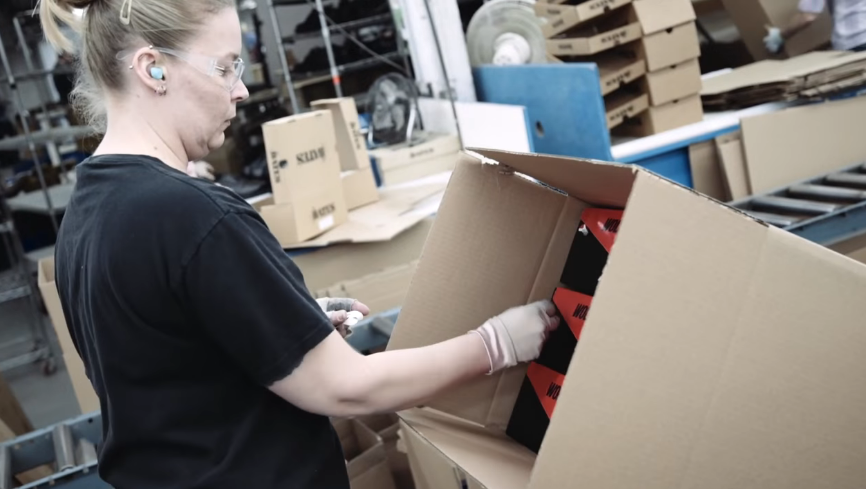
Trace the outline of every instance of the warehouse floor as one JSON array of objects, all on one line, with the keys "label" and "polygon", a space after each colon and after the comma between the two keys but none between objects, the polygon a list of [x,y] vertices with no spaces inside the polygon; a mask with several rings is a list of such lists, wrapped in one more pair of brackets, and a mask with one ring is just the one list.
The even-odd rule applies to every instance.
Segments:
[{"label": "warehouse floor", "polygon": [[[48,376],[43,375],[40,364],[31,364],[3,372],[4,377],[10,386],[33,426],[38,429],[77,416],[81,413],[69,378],[61,357],[57,361],[58,368],[55,374]],[[30,310],[26,300],[18,300],[0,305],[0,345],[30,335]],[[0,361],[20,352],[20,348],[1,352]],[[56,345],[49,319],[44,317],[47,328],[52,337]]]}]

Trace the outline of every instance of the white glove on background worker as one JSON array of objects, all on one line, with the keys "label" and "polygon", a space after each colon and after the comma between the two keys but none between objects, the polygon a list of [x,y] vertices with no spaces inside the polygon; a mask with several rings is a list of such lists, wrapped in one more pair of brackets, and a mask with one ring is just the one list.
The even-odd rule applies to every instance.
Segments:
[{"label": "white glove on background worker", "polygon": [[370,313],[369,307],[354,299],[348,298],[321,298],[315,300],[321,309],[329,318],[332,324],[345,339],[351,332],[349,328],[355,324],[359,318],[355,313],[359,313],[364,317]]},{"label": "white glove on background worker", "polygon": [[477,334],[483,339],[490,362],[490,370],[488,374],[516,365],[521,362],[527,362],[537,358],[549,333],[558,327],[560,320],[556,312],[556,308],[551,301],[546,300],[524,306],[513,308],[489,320],[476,330],[470,331],[470,334]]},{"label": "white glove on background worker", "polygon": [[779,52],[784,44],[785,41],[780,28],[768,26],[767,29],[768,35],[763,40],[765,46],[768,51],[769,52],[774,54]]},{"label": "white glove on background worker", "polygon": [[197,178],[202,178],[211,181],[215,181],[213,166],[206,162],[202,161],[189,161],[187,168],[187,174],[192,177]]}]

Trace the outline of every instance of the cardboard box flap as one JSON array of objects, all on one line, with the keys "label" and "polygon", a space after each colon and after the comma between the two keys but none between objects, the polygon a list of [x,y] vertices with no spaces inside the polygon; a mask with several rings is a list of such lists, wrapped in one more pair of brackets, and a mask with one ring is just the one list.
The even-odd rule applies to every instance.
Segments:
[{"label": "cardboard box flap", "polygon": [[[732,210],[706,199],[697,199],[650,174],[641,173],[617,236],[617,247],[609,259],[596,295],[533,473],[531,488],[562,487],[562,481],[579,480],[587,487],[625,488],[716,487],[806,488],[827,485],[826,474],[849,473],[865,458],[866,398],[861,390],[849,388],[859,382],[866,348],[866,330],[861,326],[866,304],[854,298],[866,295],[866,269],[790,234],[742,218]],[[838,477],[832,487],[858,487],[854,479],[843,485]],[[667,231],[678,228],[691,230],[681,234]],[[644,242],[652,235],[652,247]],[[653,325],[636,329],[635,324]]]},{"label": "cardboard box flap", "polygon": [[426,218],[436,213],[451,174],[446,172],[396,186],[380,188],[380,200],[349,212],[348,222],[333,229],[312,240],[288,246],[287,249],[324,247],[340,243],[366,243],[389,240],[417,224]]},{"label": "cardboard box flap", "polygon": [[696,16],[691,0],[637,0],[632,4],[642,27],[644,35],[650,35],[695,20]]},{"label": "cardboard box flap", "polygon": [[[470,156],[465,154],[457,166],[427,241],[396,326],[388,344],[389,350],[426,346],[465,334],[493,316],[511,307],[546,298],[558,282],[565,257],[554,274],[541,275],[553,236],[560,227],[561,215],[569,210],[568,201],[575,201],[556,191]],[[513,369],[496,375],[485,376],[452,390],[427,404],[434,408],[483,425],[505,427],[517,393],[512,387],[521,383],[524,372],[520,369]],[[442,276],[442,270],[478,270],[474,273]],[[572,239],[578,222],[573,222],[568,242]],[[437,276],[438,280],[418,280]],[[534,286],[544,280],[544,286]]]},{"label": "cardboard box flap", "polygon": [[515,170],[561,190],[570,195],[578,196],[587,203],[598,206],[622,207],[626,204],[636,173],[644,171],[635,166],[589,160],[579,160],[574,158],[540,155],[523,154],[492,150],[472,149],[471,151]]},{"label": "cardboard box flap", "polygon": [[[435,450],[459,467],[482,487],[490,489],[523,489],[527,487],[536,455],[500,433],[494,433],[479,426],[439,413],[425,409],[415,409],[399,413],[404,422],[401,426],[406,430],[412,430],[408,437],[417,436],[428,444],[428,448]],[[567,485],[560,485],[554,487],[567,487]]]}]

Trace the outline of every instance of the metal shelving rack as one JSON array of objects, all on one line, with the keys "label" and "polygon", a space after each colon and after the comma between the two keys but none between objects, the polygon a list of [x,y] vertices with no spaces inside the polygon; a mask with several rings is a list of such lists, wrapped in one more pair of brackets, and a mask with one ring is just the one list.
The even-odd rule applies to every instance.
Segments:
[{"label": "metal shelving rack", "polygon": [[[29,264],[12,217],[12,211],[4,197],[0,196],[0,237],[8,253],[11,267],[10,271],[0,275],[0,304],[24,298],[28,299],[31,317],[31,337],[17,339],[0,345],[0,349],[9,349],[25,343],[31,343],[30,351],[0,361],[0,371],[6,370],[37,361],[43,360],[43,371],[47,374],[53,373],[56,368],[56,354],[49,340],[48,332],[40,311],[37,282]],[[34,162],[34,166],[47,207],[53,230],[56,236],[58,228],[56,213],[41,165],[37,147],[44,146],[51,153],[56,152],[55,144],[61,135],[50,127],[50,119],[46,104],[48,97],[44,83],[38,84],[41,105],[49,127],[34,134],[30,128],[30,118],[18,85],[20,80],[38,80],[53,72],[35,69],[20,20],[31,12],[21,12],[13,18],[16,35],[23,51],[27,72],[19,74],[13,73],[2,38],[0,38],[0,62],[5,76],[0,79],[0,83],[8,85],[13,103],[17,104],[17,114],[24,133],[22,138],[14,138],[14,146],[29,149]],[[65,137],[69,137],[68,131],[63,131]],[[0,144],[6,143],[6,140],[0,140]]]},{"label": "metal shelving rack", "polygon": [[[311,32],[284,36],[280,27],[276,7],[312,4],[313,0],[268,0],[268,6],[275,35],[284,79],[292,106],[293,113],[301,113],[301,108],[295,90],[307,86],[324,82],[330,79],[334,86],[337,97],[343,97],[341,76],[382,64],[386,60],[402,60],[408,73],[408,53],[395,18],[391,12],[338,24],[331,24],[325,15],[323,0],[315,0],[315,9],[318,13],[320,24],[320,33]],[[379,55],[382,58],[372,57],[341,65],[336,64],[331,37],[331,33],[379,24],[390,19],[395,22],[397,41],[397,51]],[[311,72],[292,75],[288,64],[285,46],[298,40],[320,37],[323,39],[330,69],[317,72]]]}]

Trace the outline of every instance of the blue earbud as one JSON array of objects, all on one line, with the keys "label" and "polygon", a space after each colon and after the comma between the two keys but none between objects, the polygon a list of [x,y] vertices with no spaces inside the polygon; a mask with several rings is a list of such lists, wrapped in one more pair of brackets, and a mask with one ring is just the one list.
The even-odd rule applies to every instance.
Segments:
[{"label": "blue earbud", "polygon": [[164,72],[163,68],[155,66],[154,66],[150,68],[150,76],[154,79],[159,80],[163,80],[164,78]]}]

